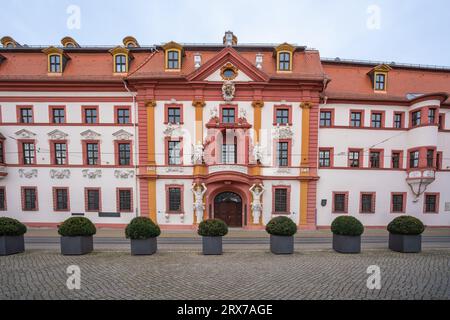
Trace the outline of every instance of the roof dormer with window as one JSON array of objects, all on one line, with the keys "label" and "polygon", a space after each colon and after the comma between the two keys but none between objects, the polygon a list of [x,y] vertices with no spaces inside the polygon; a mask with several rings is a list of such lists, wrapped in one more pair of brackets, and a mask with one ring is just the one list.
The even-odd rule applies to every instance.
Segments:
[{"label": "roof dormer with window", "polygon": [[276,59],[277,72],[292,72],[293,56],[294,50],[295,52],[295,47],[287,43],[283,43],[275,48],[274,55]]},{"label": "roof dormer with window", "polygon": [[0,42],[1,42],[3,47],[6,48],[15,48],[20,47],[20,44],[13,39],[13,38],[9,36],[6,36],[2,38],[1,37]]},{"label": "roof dormer with window", "polygon": [[62,39],[61,38],[61,43],[63,47],[68,48],[79,48],[80,46],[74,39],[68,36],[67,36]]},{"label": "roof dormer with window", "polygon": [[138,42],[135,38],[131,36],[128,36],[123,39],[123,45],[127,48],[139,48],[140,46]]},{"label": "roof dormer with window", "polygon": [[373,87],[374,91],[380,93],[387,93],[388,74],[391,69],[392,71],[392,69],[389,65],[383,64],[375,67],[369,71],[368,76],[370,77]]},{"label": "roof dormer with window", "polygon": [[62,74],[67,63],[70,58],[62,49],[51,46],[51,47],[42,50],[43,53],[47,55],[47,71],[49,75],[62,75]]},{"label": "roof dormer with window", "polygon": [[128,73],[129,72],[129,68],[130,62],[133,58],[132,54],[130,53],[128,48],[124,48],[124,47],[119,46],[115,48],[110,50],[110,52],[113,57],[113,71],[114,75],[124,75]]},{"label": "roof dormer with window", "polygon": [[184,55],[184,51],[183,47],[179,44],[173,41],[168,43],[163,46],[163,49],[165,53],[165,70],[168,71],[180,71],[182,66],[182,56]]}]

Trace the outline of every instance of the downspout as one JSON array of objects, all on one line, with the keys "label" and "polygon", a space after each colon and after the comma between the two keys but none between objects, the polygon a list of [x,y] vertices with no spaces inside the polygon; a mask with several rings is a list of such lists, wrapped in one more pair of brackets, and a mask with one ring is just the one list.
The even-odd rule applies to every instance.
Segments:
[{"label": "downspout", "polygon": [[139,215],[139,210],[140,192],[138,182],[138,176],[137,178],[139,168],[138,165],[139,161],[138,156],[138,134],[137,129],[138,131],[137,125],[138,113],[136,101],[136,93],[132,92],[128,87],[126,80],[124,78],[123,83],[124,87],[131,96],[132,97],[133,113],[132,121],[134,133],[134,148],[133,157],[135,164],[134,163],[135,171],[134,177],[135,179],[135,194],[134,198],[135,206],[135,216],[138,217]]}]

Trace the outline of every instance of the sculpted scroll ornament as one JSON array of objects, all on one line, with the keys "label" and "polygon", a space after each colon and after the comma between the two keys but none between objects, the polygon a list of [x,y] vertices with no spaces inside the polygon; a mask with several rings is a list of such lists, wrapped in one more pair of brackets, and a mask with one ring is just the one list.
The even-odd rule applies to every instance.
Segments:
[{"label": "sculpted scroll ornament", "polygon": [[251,192],[253,199],[251,205],[253,216],[253,223],[258,225],[262,210],[261,196],[265,191],[265,189],[262,184],[253,184],[251,188],[248,190]]},{"label": "sculpted scroll ornament", "polygon": [[291,126],[280,126],[278,123],[277,125],[273,131],[273,134],[274,138],[281,139],[289,139],[293,137],[293,131]]},{"label": "sculpted scroll ornament", "polygon": [[115,170],[114,172],[114,176],[119,179],[124,179],[133,178],[135,174],[134,170]]},{"label": "sculpted scroll ornament", "polygon": [[60,170],[51,169],[53,170],[50,170],[50,177],[53,179],[59,179],[70,178],[71,173],[70,170],[66,169]]},{"label": "sculpted scroll ornament", "polygon": [[79,134],[81,135],[83,139],[88,140],[95,140],[99,139],[101,135],[98,133],[94,131],[89,129]]},{"label": "sculpted scroll ornament", "polygon": [[19,175],[21,178],[25,178],[30,179],[34,177],[37,177],[38,174],[38,170],[36,169],[27,170],[23,169],[19,169]]},{"label": "sculpted scroll ornament", "polygon": [[90,179],[94,179],[99,178],[102,176],[102,171],[100,170],[93,170],[86,169],[82,170],[83,177]]},{"label": "sculpted scroll ornament", "polygon": [[49,138],[53,140],[63,140],[67,138],[68,134],[65,133],[57,129],[54,130],[48,133]]}]

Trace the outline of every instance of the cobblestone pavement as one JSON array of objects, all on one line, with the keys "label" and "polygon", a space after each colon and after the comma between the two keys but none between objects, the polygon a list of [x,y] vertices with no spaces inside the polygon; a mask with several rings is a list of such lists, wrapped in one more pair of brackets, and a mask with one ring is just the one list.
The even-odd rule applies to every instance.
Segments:
[{"label": "cobblestone pavement", "polygon": [[[124,251],[99,251],[83,256],[63,256],[54,250],[27,250],[27,253],[0,258],[0,299],[450,299],[450,249],[428,249],[419,254],[402,254],[384,250],[368,250],[358,255],[343,255],[327,250],[299,252],[286,256],[276,256],[264,250],[252,251],[228,251],[222,256],[203,256],[197,252],[160,250],[156,255],[135,257]],[[81,269],[81,290],[69,290],[66,285],[67,276],[66,269],[69,265],[78,265]],[[381,290],[369,290],[365,284],[370,275],[366,272],[369,265],[378,265],[381,270]]]}]

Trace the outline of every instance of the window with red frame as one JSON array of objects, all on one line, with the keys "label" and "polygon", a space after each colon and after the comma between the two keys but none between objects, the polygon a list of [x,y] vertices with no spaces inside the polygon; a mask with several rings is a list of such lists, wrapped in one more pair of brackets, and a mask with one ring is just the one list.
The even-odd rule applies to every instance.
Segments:
[{"label": "window with red frame", "polygon": [[360,151],[351,150],[348,155],[349,167],[360,167],[361,165],[360,157],[361,153]]},{"label": "window with red frame", "polygon": [[86,164],[89,165],[98,165],[99,155],[99,144],[95,142],[93,143],[86,143]]},{"label": "window with red frame", "polygon": [[87,211],[99,211],[100,209],[100,190],[89,189],[87,192],[86,196],[87,198]]},{"label": "window with red frame", "polygon": [[225,123],[235,123],[235,108],[223,108],[222,111],[222,122]]},{"label": "window with red frame", "polygon": [[54,164],[59,165],[63,165],[67,164],[67,158],[66,160],[67,154],[67,144],[62,142],[57,142],[59,143],[53,143],[54,153]]},{"label": "window with red frame", "polygon": [[374,128],[381,128],[382,126],[382,113],[378,113],[374,112],[371,116],[371,126]]},{"label": "window with red frame", "polygon": [[22,145],[22,164],[28,165],[33,164],[35,164],[35,144],[32,142],[23,142]]},{"label": "window with red frame", "polygon": [[350,126],[353,127],[362,127],[362,112],[360,111],[352,111],[350,115]]},{"label": "window with red frame", "polygon": [[118,198],[119,204],[119,208],[118,208],[120,212],[128,212],[132,211],[132,191],[130,190],[121,189],[118,191],[118,195],[119,199]]},{"label": "window with red frame", "polygon": [[168,164],[171,165],[180,165],[181,163],[181,142],[179,141],[168,141]]},{"label": "window with red frame", "polygon": [[287,108],[277,108],[275,112],[276,114],[276,124],[285,125],[289,123],[289,109]]},{"label": "window with red frame", "polygon": [[333,198],[334,204],[334,212],[337,213],[346,213],[347,211],[347,199],[346,201],[347,195],[344,193],[334,193],[334,200]]},{"label": "window with red frame", "polygon": [[427,152],[427,167],[430,168],[434,167],[434,152],[436,152],[432,149],[428,149]]},{"label": "window with red frame", "polygon": [[98,122],[98,112],[97,108],[85,108],[84,111],[84,115],[85,123],[88,124],[94,124]]},{"label": "window with red frame", "polygon": [[361,200],[361,213],[374,213],[375,211],[375,203],[374,199],[375,195],[371,193],[363,193],[362,192],[360,202]]},{"label": "window with red frame", "polygon": [[414,151],[410,152],[410,168],[418,168],[419,164],[419,151]]},{"label": "window with red frame", "polygon": [[283,167],[285,167],[289,165],[289,143],[287,142],[277,142],[277,162],[278,166]]},{"label": "window with red frame", "polygon": [[181,108],[179,107],[168,107],[167,110],[167,119],[168,123],[175,124],[180,124],[181,122]]},{"label": "window with red frame", "polygon": [[425,212],[428,213],[436,213],[437,211],[437,195],[433,194],[429,194],[425,195]]},{"label": "window with red frame", "polygon": [[400,152],[393,152],[392,155],[392,168],[397,169],[401,168],[400,167],[400,156],[401,156]]},{"label": "window with red frame", "polygon": [[371,151],[370,154],[370,167],[373,168],[380,168],[381,166],[381,153],[378,151]]},{"label": "window with red frame", "polygon": [[131,144],[129,143],[118,143],[118,159],[119,165],[130,165],[131,163]]},{"label": "window with red frame", "polygon": [[401,113],[395,113],[394,116],[394,128],[402,128],[403,119],[401,118],[403,118],[403,114]]},{"label": "window with red frame", "polygon": [[404,210],[404,203],[405,199],[404,198],[404,194],[393,194],[391,199],[392,211],[394,213],[402,213]]},{"label": "window with red frame", "polygon": [[116,111],[117,115],[116,116],[118,125],[119,124],[129,124],[130,122],[130,109],[128,108],[117,108]]},{"label": "window with red frame", "polygon": [[23,211],[32,211],[37,210],[37,193],[36,188],[23,188],[22,190],[23,204],[22,202],[23,207]]},{"label": "window with red frame", "polygon": [[330,167],[331,165],[331,150],[324,149],[319,151],[319,166],[322,167]]},{"label": "window with red frame", "polygon": [[169,208],[168,206],[168,211],[173,212],[180,212],[182,209],[181,202],[182,204],[181,198],[182,194],[181,193],[181,188],[179,187],[169,187],[168,190],[168,202]]},{"label": "window with red frame", "polygon": [[0,140],[0,163],[3,164],[5,163],[4,154],[4,141],[2,140]]},{"label": "window with red frame", "polygon": [[66,188],[56,188],[54,192],[54,197],[55,197],[54,201],[55,205],[55,210],[58,211],[65,211],[69,210],[69,200],[68,189]]},{"label": "window with red frame", "polygon": [[421,111],[419,110],[420,111],[416,111],[412,113],[412,125],[413,127],[421,125]]},{"label": "window with red frame", "polygon": [[65,109],[63,108],[51,108],[52,123],[57,124],[61,124],[66,122],[65,119]]},{"label": "window with red frame", "polygon": [[19,119],[20,123],[26,124],[27,123],[33,123],[33,112],[32,108],[27,107],[23,107],[19,109]]},{"label": "window with red frame", "polygon": [[435,108],[432,108],[428,109],[428,120],[429,124],[434,124],[436,119],[436,110]]},{"label": "window with red frame", "polygon": [[331,127],[332,123],[332,112],[330,111],[321,111],[320,114],[320,126],[323,127]]},{"label": "window with red frame", "polygon": [[288,189],[286,188],[278,188],[274,189],[274,202],[275,200],[274,207],[274,213],[287,213],[288,209]]}]

